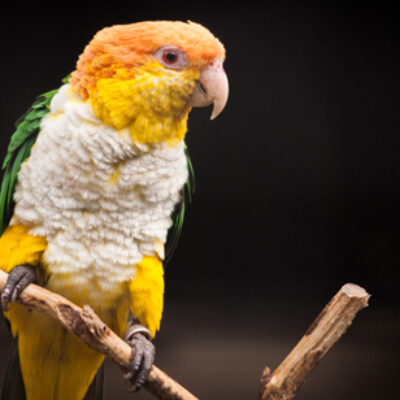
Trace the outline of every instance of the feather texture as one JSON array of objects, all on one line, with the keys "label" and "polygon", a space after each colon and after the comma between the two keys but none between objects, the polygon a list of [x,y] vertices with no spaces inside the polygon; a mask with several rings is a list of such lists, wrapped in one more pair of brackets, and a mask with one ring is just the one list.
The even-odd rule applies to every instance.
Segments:
[{"label": "feather texture", "polygon": [[186,212],[187,205],[192,202],[192,196],[195,191],[195,177],[193,165],[188,151],[186,143],[185,144],[185,153],[187,161],[188,177],[181,191],[181,201],[176,206],[172,216],[173,223],[172,227],[169,232],[168,239],[166,245],[166,253],[165,262],[168,263],[170,262],[176,249],[178,245],[183,228],[183,225]]},{"label": "feather texture", "polygon": [[[18,173],[23,162],[29,157],[31,149],[35,142],[40,129],[40,123],[43,118],[50,110],[49,104],[59,89],[55,89],[39,95],[28,111],[17,120],[16,124],[16,129],[11,138],[2,167],[4,171],[0,191],[0,234],[2,234],[7,227],[10,219],[13,213],[14,205],[13,194],[14,194]],[[186,143],[185,145],[185,152],[187,160],[188,178],[182,190],[182,197],[180,203],[176,206],[172,216],[173,224],[168,236],[168,240],[166,244],[166,262],[170,262],[179,242],[183,226],[187,205],[191,203],[195,188],[195,178],[193,166],[188,151]],[[68,76],[61,81],[67,82]]]},{"label": "feather texture", "polygon": [[18,173],[22,164],[26,158],[28,158],[32,147],[36,140],[39,131],[41,119],[49,112],[49,103],[58,90],[52,90],[38,96],[36,100],[27,112],[16,121],[16,129],[11,138],[2,167],[4,171],[0,192],[0,233],[3,233],[7,226],[12,215],[14,206],[13,195],[15,188]]}]

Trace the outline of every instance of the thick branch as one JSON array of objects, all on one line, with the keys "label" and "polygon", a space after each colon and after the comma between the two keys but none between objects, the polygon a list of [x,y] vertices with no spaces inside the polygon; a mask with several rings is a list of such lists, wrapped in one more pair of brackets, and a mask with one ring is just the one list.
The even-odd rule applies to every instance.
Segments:
[{"label": "thick branch", "polygon": [[329,302],[310,326],[303,337],[284,360],[273,373],[267,368],[264,370],[260,385],[259,399],[264,400],[289,400],[293,399],[303,383],[309,375],[316,367],[320,361],[334,344],[344,333],[351,324],[357,313],[360,310],[368,305],[369,294],[362,288],[354,284],[348,283],[342,287],[336,295]]},{"label": "thick branch", "polygon": [[[65,328],[79,337],[90,347],[110,358],[122,367],[127,367],[130,361],[132,350],[130,346],[104,324],[89,306],[84,306],[83,309],[77,306],[65,298],[48,290],[31,283],[21,294],[19,298],[19,303],[25,306],[43,313],[59,321]],[[196,400],[198,399],[157,367],[153,366],[144,388],[161,400]],[[7,280],[8,275],[0,270],[0,289],[1,291]]]}]

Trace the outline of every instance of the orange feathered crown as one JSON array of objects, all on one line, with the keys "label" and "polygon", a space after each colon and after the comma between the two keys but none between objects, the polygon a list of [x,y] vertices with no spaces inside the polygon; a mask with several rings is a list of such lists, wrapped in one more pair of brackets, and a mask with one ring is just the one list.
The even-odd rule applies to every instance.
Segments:
[{"label": "orange feathered crown", "polygon": [[210,31],[200,24],[192,22],[170,21],[148,21],[123,25],[117,25],[105,28],[98,32],[87,46],[78,61],[76,70],[73,72],[70,82],[80,95],[87,99],[88,95],[88,87],[95,86],[98,78],[113,77],[118,69],[132,70],[152,60],[152,56],[156,50],[163,46],[173,45],[185,52],[190,66],[201,68],[201,66],[211,62],[217,58],[224,59],[225,55],[225,50],[223,45]]}]

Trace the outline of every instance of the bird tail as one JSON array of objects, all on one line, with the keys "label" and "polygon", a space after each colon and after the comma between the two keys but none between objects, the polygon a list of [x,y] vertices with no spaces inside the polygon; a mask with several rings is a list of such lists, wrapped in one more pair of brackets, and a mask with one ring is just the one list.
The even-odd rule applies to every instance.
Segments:
[{"label": "bird tail", "polygon": [[98,370],[94,379],[85,396],[84,400],[103,400],[104,398],[104,374],[105,364],[104,362]]},{"label": "bird tail", "polygon": [[[8,363],[5,375],[3,380],[0,400],[26,400],[26,395],[19,361],[18,348],[18,339],[14,338],[11,345]],[[99,369],[83,400],[104,400],[104,362]]]}]

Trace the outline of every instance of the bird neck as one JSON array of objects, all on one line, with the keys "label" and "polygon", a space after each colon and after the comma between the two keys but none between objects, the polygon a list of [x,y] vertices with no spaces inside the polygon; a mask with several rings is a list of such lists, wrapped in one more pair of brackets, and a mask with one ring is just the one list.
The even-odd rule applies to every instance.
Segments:
[{"label": "bird neck", "polygon": [[187,119],[191,108],[188,104],[188,99],[194,88],[196,76],[196,71],[188,71],[183,78],[181,73],[178,77],[177,71],[168,71],[156,64],[144,67],[139,71],[118,70],[113,77],[99,79],[96,84],[89,92],[89,101],[97,118],[118,130],[128,128],[133,141],[137,143],[148,143],[152,144],[164,142],[173,145],[183,140],[187,129]]}]

